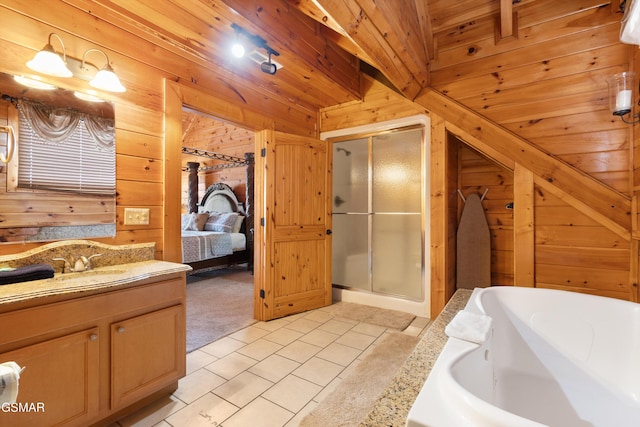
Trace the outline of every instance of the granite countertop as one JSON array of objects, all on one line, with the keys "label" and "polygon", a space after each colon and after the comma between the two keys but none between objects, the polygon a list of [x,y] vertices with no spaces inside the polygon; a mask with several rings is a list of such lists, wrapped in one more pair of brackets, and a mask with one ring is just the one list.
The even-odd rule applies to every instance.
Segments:
[{"label": "granite countertop", "polygon": [[386,426],[400,427],[405,425],[408,414],[448,338],[444,332],[446,326],[460,310],[464,309],[473,291],[459,288],[436,319],[429,327],[413,351],[382,394],[378,398],[370,412],[360,424],[361,427]]},{"label": "granite countertop", "polygon": [[[138,281],[170,274],[190,271],[191,267],[184,264],[154,260],[155,243],[147,243],[124,245],[112,245],[86,240],[67,240],[50,243],[21,253],[0,256],[0,268],[16,268],[36,264],[50,264],[56,272],[52,278],[0,285],[0,310],[11,304],[33,301],[40,298],[59,296],[77,296],[72,294],[94,292],[127,285]],[[66,271],[64,260],[69,261],[71,268],[80,256],[91,258],[91,268],[85,271],[75,272]]]},{"label": "granite countertop", "polygon": [[183,264],[152,260],[143,261],[95,268],[87,271],[71,273],[56,273],[53,278],[10,284],[0,286],[0,306],[13,303],[51,296],[107,289],[132,283],[141,280],[169,274],[190,271],[191,267]]}]

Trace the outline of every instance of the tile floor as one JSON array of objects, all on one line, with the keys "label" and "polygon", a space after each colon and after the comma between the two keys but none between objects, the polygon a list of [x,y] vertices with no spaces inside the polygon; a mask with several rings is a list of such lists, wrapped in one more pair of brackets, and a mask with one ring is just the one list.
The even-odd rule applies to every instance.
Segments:
[{"label": "tile floor", "polygon": [[[175,427],[223,426],[227,427],[296,426],[353,368],[389,330],[379,326],[335,317],[325,309],[319,309],[275,320],[257,323],[192,352],[187,355],[187,374],[179,383],[179,387],[173,395],[157,402],[115,423],[111,427],[140,427],[144,426]],[[427,318],[417,318],[403,333],[419,336],[430,322]]]}]

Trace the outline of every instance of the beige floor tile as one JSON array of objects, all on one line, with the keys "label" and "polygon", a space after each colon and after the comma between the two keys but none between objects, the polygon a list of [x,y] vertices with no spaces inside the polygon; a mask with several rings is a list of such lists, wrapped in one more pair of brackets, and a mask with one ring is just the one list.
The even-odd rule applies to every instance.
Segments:
[{"label": "beige floor tile", "polygon": [[280,355],[284,357],[300,363],[304,363],[320,351],[322,347],[298,340],[290,344],[277,352],[276,354]]},{"label": "beige floor tile", "polygon": [[307,333],[322,325],[322,323],[313,321],[305,318],[299,318],[289,323],[286,328],[294,330],[303,333]]},{"label": "beige floor tile", "polygon": [[261,396],[277,404],[294,413],[298,412],[318,394],[323,388],[318,385],[293,375],[289,375],[280,381],[264,393]]},{"label": "beige floor tile", "polygon": [[288,345],[299,338],[304,334],[301,332],[297,331],[287,328],[281,328],[265,336],[264,339],[275,342],[284,346]]},{"label": "beige floor tile", "polygon": [[233,378],[242,372],[246,370],[258,362],[257,360],[238,353],[232,353],[206,366],[205,369],[206,369],[228,380]]},{"label": "beige floor tile", "polygon": [[261,338],[243,347],[236,352],[257,360],[262,360],[272,354],[281,349],[284,346],[274,342],[266,340]]},{"label": "beige floor tile", "polygon": [[341,375],[332,380],[328,385],[323,388],[321,392],[320,392],[315,396],[314,397],[312,401],[318,403],[322,401],[325,398],[341,383],[343,378],[340,377]]},{"label": "beige floor tile", "polygon": [[423,328],[418,327],[410,325],[404,330],[401,332],[404,334],[417,337],[418,336],[419,336],[423,329]]},{"label": "beige floor tile", "polygon": [[162,422],[162,420],[181,409],[186,407],[186,404],[173,396],[167,396],[148,405],[136,412],[120,420],[116,425],[119,427],[150,427],[158,425]]},{"label": "beige floor tile", "polygon": [[263,329],[253,325],[246,328],[240,330],[228,336],[229,337],[248,344],[268,334],[270,332]]},{"label": "beige floor tile", "polygon": [[268,380],[274,382],[278,382],[302,364],[277,354],[273,354],[262,361],[251,367],[248,371]]},{"label": "beige floor tile", "polygon": [[386,328],[381,326],[362,322],[352,328],[351,331],[361,333],[372,336],[377,337],[381,336],[386,330]]},{"label": "beige floor tile", "polygon": [[319,310],[315,310],[310,312],[303,318],[321,323],[322,323],[326,322],[330,320],[334,317],[330,312]]},{"label": "beige floor tile", "polygon": [[248,405],[239,411],[224,423],[224,427],[281,427],[287,423],[295,414],[263,398],[258,397]]},{"label": "beige floor tile", "polygon": [[317,328],[320,330],[336,334],[341,335],[345,333],[354,327],[353,323],[344,322],[339,320],[332,319],[324,323]]},{"label": "beige floor tile", "polygon": [[306,342],[310,344],[324,348],[325,347],[340,337],[340,335],[320,330],[313,330],[300,338],[299,341]]},{"label": "beige floor tile", "polygon": [[243,407],[270,388],[274,383],[249,372],[243,372],[231,380],[225,383],[213,390],[216,395],[239,407]]},{"label": "beige floor tile", "polygon": [[188,404],[196,400],[211,390],[225,382],[225,379],[218,375],[204,368],[201,368],[179,380],[179,384],[178,388],[173,394],[175,397]]},{"label": "beige floor tile", "polygon": [[361,351],[355,348],[344,345],[337,342],[333,342],[315,355],[318,357],[346,367],[360,355]]},{"label": "beige floor tile", "polygon": [[284,427],[298,427],[303,419],[307,415],[316,407],[317,407],[318,403],[314,401],[311,401],[288,422]]},{"label": "beige floor tile", "polygon": [[313,357],[295,370],[294,369],[293,374],[307,380],[324,387],[330,383],[344,368],[340,365],[317,357]]},{"label": "beige floor tile", "polygon": [[227,419],[239,410],[239,408],[212,393],[208,393],[191,404],[167,418],[167,421],[174,427],[209,427],[221,424]]},{"label": "beige floor tile", "polygon": [[431,319],[424,317],[420,317],[418,316],[412,321],[411,326],[413,326],[421,328],[428,326],[431,321]]},{"label": "beige floor tile", "polygon": [[272,332],[285,326],[289,324],[293,320],[288,317],[283,317],[285,318],[281,318],[268,321],[261,321],[254,324],[253,326]]},{"label": "beige floor tile", "polygon": [[221,358],[233,352],[246,345],[244,342],[236,340],[232,338],[228,337],[224,337],[218,340],[199,349],[199,350],[217,357]]},{"label": "beige floor tile", "polygon": [[364,350],[372,344],[376,339],[375,337],[357,332],[349,331],[337,339],[335,342],[341,344],[355,348],[360,350]]},{"label": "beige floor tile", "polygon": [[187,354],[186,359],[186,373],[188,374],[197,370],[217,360],[217,357],[203,351],[197,350]]}]

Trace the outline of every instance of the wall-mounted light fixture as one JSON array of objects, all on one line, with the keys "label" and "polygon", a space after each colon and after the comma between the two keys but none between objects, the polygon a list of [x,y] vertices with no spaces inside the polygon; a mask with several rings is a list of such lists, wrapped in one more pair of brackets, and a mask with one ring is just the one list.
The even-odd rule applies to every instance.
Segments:
[{"label": "wall-mounted light fixture", "polygon": [[[612,114],[621,118],[624,123],[632,124],[640,122],[640,112],[633,114],[634,100],[635,93],[638,89],[638,85],[635,72],[622,72],[609,77],[607,80],[609,91],[609,104]],[[624,117],[628,115],[630,120]]]},{"label": "wall-mounted light fixture", "polygon": [[[122,84],[110,65],[108,57],[102,50],[94,48],[88,49],[83,55],[81,60],[66,55],[66,51],[62,39],[55,33],[50,33],[47,45],[35,55],[33,59],[27,62],[27,66],[34,71],[44,74],[56,77],[76,77],[88,81],[91,86],[101,90],[121,93],[127,90]],[[86,61],[87,54],[93,52],[99,52],[104,56],[106,63],[102,69]],[[53,35],[58,39],[62,47],[62,57],[55,51],[51,43]]]},{"label": "wall-mounted light fixture", "polygon": [[251,55],[249,55],[250,59],[260,64],[261,71],[268,74],[274,75],[281,66],[281,65],[272,60],[272,56],[279,56],[279,53],[268,45],[265,39],[257,35],[252,34],[237,24],[234,23],[230,25],[234,29],[235,35],[235,40],[231,48],[232,55],[238,58],[240,58],[244,56],[247,51],[243,43],[243,39],[245,39],[258,49],[264,49],[268,55],[265,58],[261,53],[255,52]]}]

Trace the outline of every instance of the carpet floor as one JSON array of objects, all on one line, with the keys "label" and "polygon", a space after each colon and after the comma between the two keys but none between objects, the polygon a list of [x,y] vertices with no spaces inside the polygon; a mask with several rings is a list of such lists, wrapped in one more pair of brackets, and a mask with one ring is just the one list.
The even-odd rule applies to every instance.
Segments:
[{"label": "carpet floor", "polygon": [[253,317],[253,277],[246,271],[230,269],[222,269],[203,273],[191,274],[187,279],[187,305],[186,309],[187,317],[187,352],[190,352],[257,322]]}]

